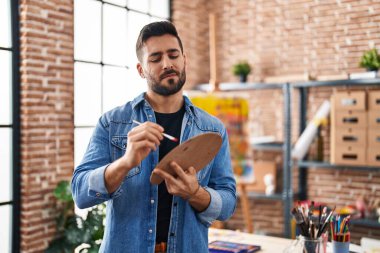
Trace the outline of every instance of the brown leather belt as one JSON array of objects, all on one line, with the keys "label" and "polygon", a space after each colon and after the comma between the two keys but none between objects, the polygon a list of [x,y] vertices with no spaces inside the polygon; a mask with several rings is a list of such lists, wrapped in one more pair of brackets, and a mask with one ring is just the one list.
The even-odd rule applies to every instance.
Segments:
[{"label": "brown leather belt", "polygon": [[166,253],[167,248],[167,244],[166,242],[162,242],[155,245],[155,253]]}]

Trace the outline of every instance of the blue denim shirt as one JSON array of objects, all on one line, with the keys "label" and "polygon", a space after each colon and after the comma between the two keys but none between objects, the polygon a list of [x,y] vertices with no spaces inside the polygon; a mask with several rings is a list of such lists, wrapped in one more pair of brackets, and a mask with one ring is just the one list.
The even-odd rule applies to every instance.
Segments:
[{"label": "blue denim shirt", "polygon": [[[114,193],[108,193],[104,181],[104,173],[107,166],[125,153],[128,133],[135,125],[131,123],[134,119],[141,122],[150,121],[155,122],[155,115],[153,109],[144,98],[146,94],[142,94],[133,100],[104,114],[100,119],[94,131],[81,164],[75,169],[71,184],[74,200],[79,208],[87,208],[107,201],[106,220],[105,231],[100,251],[113,253],[122,252],[130,252],[137,253],[154,252],[156,233],[158,186],[150,184],[150,175],[158,162],[159,150],[153,151],[142,161],[140,165],[130,170],[120,186]],[[233,214],[236,203],[236,184],[232,172],[227,132],[222,123],[217,119],[191,104],[188,98],[184,96],[185,106],[185,113],[182,124],[181,137],[181,143],[192,137],[207,132],[215,132],[221,135],[223,140],[221,148],[215,158],[204,168],[197,173],[199,183],[210,193],[211,201],[206,210],[199,212],[192,208],[188,202],[177,196],[173,196],[171,216],[167,246],[167,253],[193,252],[197,253],[208,252],[208,228],[214,220],[226,220]]]}]

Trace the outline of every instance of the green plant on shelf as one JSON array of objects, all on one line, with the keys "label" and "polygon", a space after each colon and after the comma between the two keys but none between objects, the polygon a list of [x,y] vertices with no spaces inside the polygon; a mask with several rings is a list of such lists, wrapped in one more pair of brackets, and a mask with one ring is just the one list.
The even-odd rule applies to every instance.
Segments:
[{"label": "green plant on shelf", "polygon": [[251,68],[247,61],[241,61],[234,65],[233,66],[232,71],[235,76],[239,76],[241,82],[246,82],[248,74],[251,72]]},{"label": "green plant on shelf", "polygon": [[104,230],[105,206],[104,204],[99,205],[88,210],[87,216],[85,219],[74,213],[74,204],[69,181],[60,181],[54,191],[54,195],[61,211],[58,216],[56,222],[56,235],[54,240],[50,243],[46,253],[71,253],[79,249],[79,252],[83,252],[94,253],[99,251],[101,241],[103,237]]},{"label": "green plant on shelf", "polygon": [[369,71],[377,71],[380,67],[380,56],[378,53],[376,48],[373,48],[373,49],[366,51],[361,58],[361,59],[359,66],[365,68]]}]

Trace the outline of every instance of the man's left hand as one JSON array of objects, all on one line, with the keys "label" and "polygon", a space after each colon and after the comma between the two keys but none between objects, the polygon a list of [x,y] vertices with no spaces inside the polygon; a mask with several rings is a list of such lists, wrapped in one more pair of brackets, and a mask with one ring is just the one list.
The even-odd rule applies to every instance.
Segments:
[{"label": "man's left hand", "polygon": [[171,169],[175,172],[176,176],[174,176],[165,171],[156,168],[153,172],[158,175],[165,180],[166,186],[169,193],[176,196],[179,196],[184,199],[188,199],[194,195],[198,189],[199,185],[196,175],[196,171],[194,167],[190,167],[186,170],[183,170],[177,163],[173,161],[169,165]]},{"label": "man's left hand", "polygon": [[176,196],[179,196],[184,199],[189,201],[190,205],[195,209],[200,212],[204,210],[208,207],[211,200],[211,197],[209,193],[199,185],[196,174],[196,171],[194,167],[190,167],[186,170],[184,170],[174,161],[170,163],[171,169],[175,172],[176,176],[174,176],[165,171],[156,168],[153,172],[165,180],[166,186],[169,193]]}]

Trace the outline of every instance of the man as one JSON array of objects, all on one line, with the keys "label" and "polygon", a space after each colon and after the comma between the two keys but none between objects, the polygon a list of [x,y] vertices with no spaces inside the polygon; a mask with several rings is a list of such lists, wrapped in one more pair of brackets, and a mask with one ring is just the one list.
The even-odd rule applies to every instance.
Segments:
[{"label": "man", "polygon": [[[107,201],[107,210],[105,231],[100,252],[192,252],[197,253],[208,252],[208,228],[214,220],[227,220],[232,214],[236,204],[236,185],[232,173],[227,132],[220,121],[192,105],[188,98],[183,96],[182,88],[186,80],[186,59],[181,42],[175,27],[169,22],[156,22],[147,25],[141,30],[136,46],[136,51],[139,61],[137,69],[141,77],[147,79],[148,91],[133,100],[102,115],[95,129],[81,164],[75,169],[72,181],[72,190],[74,199],[79,208],[86,208]],[[175,137],[183,142],[192,137],[207,132],[215,132],[221,135],[223,140],[221,148],[214,159],[204,168],[197,173],[193,167],[183,169],[173,161],[170,166],[178,175],[173,176],[155,168],[160,159],[178,144],[162,136],[164,132]],[[150,176],[153,171],[165,180],[159,186],[150,184]]]}]

